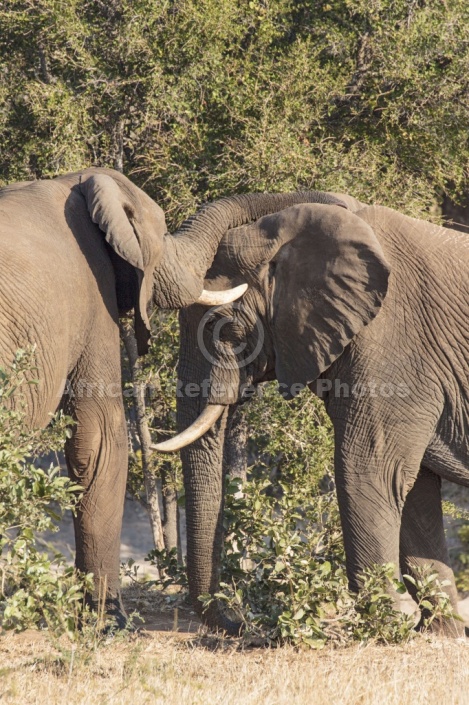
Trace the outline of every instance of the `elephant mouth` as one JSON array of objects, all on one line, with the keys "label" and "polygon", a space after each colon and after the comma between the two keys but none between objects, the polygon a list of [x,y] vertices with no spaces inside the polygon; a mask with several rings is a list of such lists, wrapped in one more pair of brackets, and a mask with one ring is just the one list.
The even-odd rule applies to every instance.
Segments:
[{"label": "elephant mouth", "polygon": [[186,429],[172,438],[157,444],[151,444],[150,448],[154,451],[170,453],[175,452],[191,444],[203,436],[218,420],[226,408],[226,406],[221,404],[211,404],[206,407],[195,421]]}]

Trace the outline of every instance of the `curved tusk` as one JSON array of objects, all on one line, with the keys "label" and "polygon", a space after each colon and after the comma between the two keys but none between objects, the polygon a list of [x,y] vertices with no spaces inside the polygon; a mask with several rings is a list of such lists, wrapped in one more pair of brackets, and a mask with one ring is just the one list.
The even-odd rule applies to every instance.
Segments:
[{"label": "curved tusk", "polygon": [[213,306],[231,303],[239,298],[244,294],[248,287],[246,283],[230,289],[217,291],[203,290],[201,295],[196,303],[209,306]]},{"label": "curved tusk", "polygon": [[193,424],[192,424],[185,430],[174,437],[158,444],[150,444],[150,449],[154,451],[163,452],[174,452],[194,442],[204,435],[215,423],[220,417],[226,407],[223,405],[215,404],[207,406]]}]

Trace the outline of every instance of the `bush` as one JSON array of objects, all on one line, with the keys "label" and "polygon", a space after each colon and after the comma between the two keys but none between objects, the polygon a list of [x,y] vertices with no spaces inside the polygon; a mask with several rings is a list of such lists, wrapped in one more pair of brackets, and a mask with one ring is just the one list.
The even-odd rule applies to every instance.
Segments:
[{"label": "bush", "polygon": [[326,486],[332,481],[334,445],[332,425],[322,402],[307,389],[303,390],[294,401],[288,403],[278,394],[276,382],[258,386],[259,394],[251,403],[247,403],[242,407],[250,430],[248,449],[251,460],[251,472],[257,477],[269,477],[276,480],[278,489],[280,480],[287,483],[294,482],[305,491],[307,496],[316,491],[321,483]]},{"label": "bush", "polygon": [[72,567],[66,567],[64,557],[57,553],[51,558],[39,548],[39,533],[58,529],[55,522],[65,510],[75,508],[81,488],[60,474],[60,467],[52,465],[45,469],[36,466],[33,461],[42,453],[61,449],[72,420],[60,413],[52,417],[49,427],[44,430],[31,430],[26,426],[23,391],[26,385],[35,384],[33,363],[34,351],[19,350],[9,370],[0,367],[0,583],[0,610],[3,628],[18,630],[33,626],[46,626],[56,633],[66,632],[73,636],[78,624],[78,613],[83,602],[84,590],[91,587],[91,576],[80,576]]},{"label": "bush", "polygon": [[92,165],[117,167],[132,175],[164,208],[171,229],[203,202],[234,192],[312,188],[350,192],[365,202],[377,201],[419,216],[434,202],[436,190],[467,188],[467,165],[469,150],[467,3],[463,0],[441,3],[404,0],[300,0],[170,0],[160,4],[145,0],[71,0],[65,5],[57,0],[5,0],[0,11],[0,128],[2,133],[0,183],[54,175]]},{"label": "bush", "polygon": [[[248,638],[260,638],[268,643],[287,642],[321,649],[327,641],[345,643],[351,639],[365,640],[372,638],[386,642],[394,642],[409,638],[414,620],[395,611],[392,598],[387,590],[392,582],[402,591],[402,585],[393,580],[393,566],[380,567],[365,573],[362,593],[357,598],[348,591],[342,535],[335,492],[315,495],[297,475],[288,485],[280,483],[281,493],[266,479],[248,481],[242,488],[235,482],[230,485],[227,499],[225,548],[223,560],[221,591],[214,596],[236,611],[247,628]],[[212,598],[201,595],[202,602],[207,606]]]},{"label": "bush", "polygon": [[[357,596],[348,590],[341,528],[335,491],[315,495],[296,474],[289,485],[280,483],[281,494],[267,479],[253,479],[242,485],[233,481],[228,488],[226,517],[226,532],[220,591],[213,597],[205,595],[199,597],[206,608],[214,598],[226,604],[245,625],[247,639],[270,644],[284,642],[320,649],[329,642],[337,645],[372,640],[382,643],[400,643],[414,637],[414,618],[399,611],[390,590],[400,594],[406,591],[404,584],[395,578],[395,566],[388,564],[367,569],[361,577],[362,587]],[[408,577],[417,587],[419,607],[432,611],[424,626],[429,627],[434,619],[454,616],[449,599],[431,566],[427,566],[416,579]]]}]

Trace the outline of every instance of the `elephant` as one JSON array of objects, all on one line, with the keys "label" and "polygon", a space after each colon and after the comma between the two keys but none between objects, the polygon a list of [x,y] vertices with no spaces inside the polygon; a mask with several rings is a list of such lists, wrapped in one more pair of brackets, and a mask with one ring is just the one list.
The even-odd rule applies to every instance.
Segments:
[{"label": "elephant", "polygon": [[229,300],[243,292],[247,285],[234,292],[203,292],[203,280],[219,242],[198,242],[190,232],[176,239],[167,234],[163,211],[152,199],[119,172],[102,168],[92,168],[50,179],[8,185],[0,190],[0,246],[2,274],[0,280],[0,365],[8,366],[18,349],[34,346],[37,384],[25,387],[25,423],[32,428],[47,426],[51,413],[61,408],[76,421],[65,449],[69,476],[84,489],[74,521],[76,544],[76,565],[81,571],[94,573],[95,593],[88,598],[92,606],[100,596],[120,627],[125,625],[125,614],[120,600],[119,581],[120,538],[128,459],[127,438],[121,388],[119,316],[134,310],[135,331],[139,355],[147,352],[150,333],[149,310],[153,304],[176,308],[200,300],[208,304]]},{"label": "elephant", "polygon": [[[457,613],[457,595],[444,535],[441,496],[441,478],[469,486],[469,238],[465,234],[410,217],[384,206],[366,205],[342,194],[323,194],[320,204],[299,194],[279,195],[276,213],[264,214],[224,233],[205,282],[205,288],[231,287],[246,281],[250,287],[238,302],[211,308],[196,303],[180,310],[181,330],[177,408],[180,435],[153,447],[165,453],[181,449],[185,488],[188,535],[187,567],[191,599],[202,613],[198,595],[217,592],[223,528],[223,445],[227,420],[238,404],[249,399],[258,384],[276,378],[281,396],[291,400],[305,387],[323,399],[335,433],[334,467],[350,589],[358,592],[364,568],[390,562],[403,574],[415,578],[421,565],[433,564]],[[215,601],[201,617],[210,626],[237,634],[241,625],[227,617]],[[453,635],[463,634],[461,623],[454,619],[434,621],[434,628]],[[415,588],[408,580],[408,591],[416,598]]]}]

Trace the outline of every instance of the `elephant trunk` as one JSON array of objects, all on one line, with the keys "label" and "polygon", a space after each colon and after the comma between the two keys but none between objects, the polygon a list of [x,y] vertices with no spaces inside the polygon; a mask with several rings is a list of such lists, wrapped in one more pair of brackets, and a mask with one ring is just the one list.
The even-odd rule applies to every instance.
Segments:
[{"label": "elephant trunk", "polygon": [[194,215],[185,221],[173,236],[167,235],[164,239],[164,248],[162,260],[155,271],[153,298],[155,304],[162,308],[181,308],[196,302],[202,292],[205,275],[212,263],[222,237],[229,230],[256,221],[262,216],[274,213],[296,204],[309,202],[331,204],[347,207],[337,196],[319,191],[272,194],[252,194],[240,195],[224,198],[204,206]]},{"label": "elephant trunk", "polygon": [[208,626],[213,629],[221,629],[231,635],[240,634],[241,625],[234,622],[221,612],[218,602],[213,602],[205,613],[198,596],[215,593],[219,589],[220,569],[223,540],[224,484],[222,462],[227,411],[210,431],[202,438],[180,452],[184,471],[184,480],[186,504],[187,548],[187,567],[190,598],[197,612]]},{"label": "elephant trunk", "polygon": [[[224,489],[223,462],[223,449],[228,407],[227,405],[221,415],[202,437],[181,450],[185,491],[187,537],[187,568],[190,598],[197,612],[209,627],[221,629],[230,634],[239,634],[241,625],[229,620],[221,611],[219,605],[214,601],[205,613],[198,596],[215,593],[219,586],[223,536]],[[203,389],[203,381],[209,372],[209,365],[199,350],[192,345],[196,340],[197,331],[192,329],[184,319],[189,318],[184,310],[180,312],[181,320],[181,347],[178,374],[177,420],[179,429],[186,429],[193,424],[207,405],[203,396],[193,397],[190,385],[195,382]]]}]

